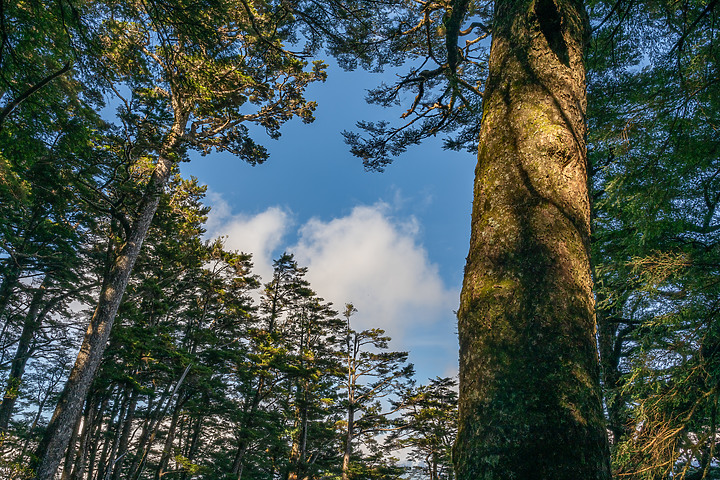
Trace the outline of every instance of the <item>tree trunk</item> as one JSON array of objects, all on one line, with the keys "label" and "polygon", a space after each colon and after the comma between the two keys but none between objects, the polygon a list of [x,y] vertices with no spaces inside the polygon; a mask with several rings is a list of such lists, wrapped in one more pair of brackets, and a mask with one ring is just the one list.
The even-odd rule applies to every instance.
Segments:
[{"label": "tree trunk", "polygon": [[157,467],[155,475],[155,480],[161,479],[167,469],[173,449],[173,445],[175,437],[175,433],[182,405],[179,401],[175,407],[162,451],[160,460]]},{"label": "tree trunk", "polygon": [[[102,449],[98,460],[96,466],[95,480],[102,480],[110,451],[112,435],[113,419],[119,414],[120,406],[120,402],[117,397],[113,399],[112,408],[107,418],[108,418],[104,433],[102,427],[103,422],[101,421],[97,434],[94,438],[94,443],[97,444],[102,440]],[[87,480],[93,480],[90,476]]]},{"label": "tree trunk", "polygon": [[97,305],[85,335],[80,351],[36,455],[39,461],[36,471],[36,480],[52,480],[66,449],[75,421],[79,415],[84,401],[107,344],[115,317],[128,283],[129,277],[158,206],[162,190],[169,180],[173,163],[173,152],[180,143],[187,119],[178,117],[159,154],[157,164],[152,174],[138,211],[138,215],[130,231],[126,242],[109,272],[102,287]]},{"label": "tree trunk", "polygon": [[[202,428],[203,416],[198,414],[198,416],[195,420],[192,427],[188,432],[189,438],[187,442],[187,446],[185,456],[189,463],[193,463],[200,443],[200,435]],[[181,475],[181,480],[186,480],[188,476],[188,471],[184,470]]]},{"label": "tree trunk", "polygon": [[[92,480],[96,469],[96,459],[102,435],[102,429],[107,408],[111,396],[108,394],[98,408],[94,422],[90,426],[89,434],[88,438],[90,442],[89,457],[87,463],[87,480]],[[73,480],[82,480],[83,476],[73,477]]]},{"label": "tree trunk", "polygon": [[601,370],[601,374],[604,386],[605,402],[608,421],[607,428],[611,432],[610,441],[613,446],[625,435],[625,427],[627,419],[625,413],[625,397],[622,393],[622,373],[619,366],[622,356],[622,349],[626,336],[632,328],[622,328],[615,314],[614,316],[615,306],[606,311],[598,313],[598,335]]},{"label": "tree trunk", "polygon": [[128,447],[132,425],[135,416],[135,412],[137,404],[138,391],[133,388],[128,409],[122,424],[122,431],[120,441],[118,448],[118,455],[114,461],[112,467],[112,480],[119,480],[123,462],[128,452]]},{"label": "tree trunk", "polygon": [[49,278],[46,276],[41,286],[34,290],[28,312],[25,319],[15,355],[11,363],[11,367],[6,386],[2,402],[0,404],[0,435],[6,432],[13,412],[23,375],[29,356],[31,342],[40,326],[42,318],[40,315],[40,309],[47,284],[49,283]]},{"label": "tree trunk", "polygon": [[581,0],[498,0],[495,4],[495,19],[483,109],[473,207],[471,240],[458,316],[460,341],[460,422],[454,457],[458,480],[500,479],[609,480],[609,458],[601,401],[589,256],[590,212],[587,184],[585,109],[586,105],[583,51],[589,26]]},{"label": "tree trunk", "polygon": [[347,429],[344,447],[342,469],[342,480],[349,480],[349,473],[350,459],[352,451],[352,442],[354,434],[354,418],[355,410],[351,402],[351,406],[348,408],[347,417]]}]

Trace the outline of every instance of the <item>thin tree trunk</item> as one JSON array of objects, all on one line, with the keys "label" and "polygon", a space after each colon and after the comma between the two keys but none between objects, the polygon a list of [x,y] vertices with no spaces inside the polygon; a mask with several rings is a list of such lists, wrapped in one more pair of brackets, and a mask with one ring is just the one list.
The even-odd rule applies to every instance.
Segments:
[{"label": "thin tree trunk", "polygon": [[0,284],[0,322],[2,322],[2,330],[0,330],[0,342],[3,342],[10,322],[10,316],[7,311],[8,306],[18,284],[21,270],[21,266],[15,262],[13,256],[6,259],[6,265],[3,270],[2,281]]},{"label": "thin tree trunk", "polygon": [[604,386],[605,402],[608,415],[608,428],[612,434],[611,442],[614,446],[625,434],[626,417],[625,413],[625,399],[621,392],[622,376],[619,366],[622,354],[622,348],[626,334],[630,331],[622,328],[613,316],[613,308],[606,311],[598,313],[598,338],[602,378]]},{"label": "thin tree trunk", "polygon": [[155,475],[155,479],[158,480],[162,478],[168,466],[175,437],[175,431],[177,427],[179,416],[183,403],[177,402],[173,413],[161,456]]},{"label": "thin tree trunk", "polygon": [[590,207],[587,189],[585,109],[586,105],[583,51],[589,26],[581,0],[496,0],[487,83],[483,100],[483,113],[474,196],[471,239],[459,312],[460,370],[459,432],[453,456],[458,480],[501,479],[606,480],[610,478],[608,448],[601,402],[593,299],[589,257]]},{"label": "thin tree trunk", "polygon": [[125,415],[128,409],[128,405],[130,402],[130,394],[129,390],[133,387],[125,387],[122,397],[122,402],[115,426],[115,432],[113,436],[112,448],[110,450],[110,454],[106,460],[102,463],[103,471],[102,475],[98,474],[98,480],[109,480],[112,473],[113,465],[115,465],[115,458],[117,455],[124,428]]},{"label": "thin tree trunk", "polygon": [[[90,437],[90,447],[89,456],[87,464],[87,480],[92,480],[96,466],[96,460],[98,449],[100,445],[100,439],[102,435],[102,430],[104,414],[111,396],[108,393],[101,404],[95,416],[95,420],[93,424],[91,424]],[[78,477],[73,480],[81,480],[82,477]]]},{"label": "thin tree trunk", "polygon": [[[199,444],[200,435],[202,427],[202,422],[204,417],[198,414],[198,416],[194,422],[191,431],[188,433],[190,437],[187,442],[188,446],[185,454],[187,461],[191,463],[194,462],[195,456],[197,452]],[[187,477],[187,470],[181,474],[182,480],[185,480]]]},{"label": "thin tree trunk", "polygon": [[[110,476],[116,455],[118,450],[123,427],[123,422],[129,402],[129,387],[125,387],[122,391],[121,396],[121,400],[115,403],[121,405],[117,414],[117,419],[112,436],[110,429],[115,414],[113,413],[109,419],[104,450],[98,468],[97,480],[108,480]],[[105,454],[108,444],[111,448],[106,456]]]},{"label": "thin tree trunk", "polygon": [[342,473],[342,480],[349,480],[349,468],[352,449],[352,442],[354,434],[354,417],[355,411],[352,405],[348,408],[347,417],[347,429],[343,454]]},{"label": "thin tree trunk", "polygon": [[[172,401],[179,389],[182,385],[192,364],[188,364],[183,373],[177,382],[173,390],[170,394],[167,404],[163,407],[161,402],[159,405],[159,414],[154,427],[150,430],[150,434],[146,442],[146,445],[142,452],[139,462],[136,461],[137,467],[133,472],[131,476],[132,480],[138,480],[140,477],[145,466],[146,460],[159,429],[161,421],[165,416]],[[179,398],[176,404],[181,404],[185,402]]]},{"label": "thin tree trunk", "polygon": [[40,326],[41,318],[39,314],[42,301],[47,286],[50,280],[47,275],[43,280],[41,286],[34,291],[32,297],[29,309],[24,322],[23,327],[18,343],[15,355],[11,363],[11,366],[3,399],[0,405],[0,436],[7,430],[15,405],[26,364],[28,360],[31,342]]},{"label": "thin tree trunk", "polygon": [[[91,463],[93,444],[90,443],[96,436],[95,432],[98,419],[101,418],[106,405],[107,397],[97,399],[97,402],[92,396],[87,403],[86,411],[84,417],[82,417],[82,431],[79,432],[80,442],[77,452],[74,456],[74,464],[66,460],[66,465],[72,465],[72,471],[69,466],[63,471],[62,480],[82,480],[85,472],[86,465]],[[73,453],[72,448],[75,443],[71,443],[67,453],[68,460],[72,458]]]},{"label": "thin tree trunk", "polygon": [[[84,415],[79,418],[71,436],[65,458],[62,471],[61,480],[69,480],[73,470],[78,468],[78,463],[83,460],[86,445],[88,436],[87,432],[89,423],[89,418],[94,410],[91,402],[87,402]],[[80,439],[80,444],[77,450],[75,448],[79,437]]]},{"label": "thin tree trunk", "polygon": [[254,426],[255,416],[264,392],[265,384],[264,376],[260,375],[257,388],[255,389],[249,410],[245,412],[245,423],[240,429],[241,438],[238,445],[238,449],[233,462],[231,473],[237,480],[241,480],[243,471],[243,463],[244,457],[249,447],[250,439],[249,435],[243,432],[249,432]]},{"label": "thin tree trunk", "polygon": [[128,447],[133,420],[134,420],[138,394],[137,390],[133,389],[130,399],[129,406],[122,425],[122,432],[118,448],[118,454],[112,465],[112,480],[119,480],[123,462],[128,452]]},{"label": "thin tree trunk", "polygon": [[138,215],[130,231],[126,242],[110,270],[101,290],[98,303],[89,325],[76,361],[45,434],[38,448],[37,455],[39,462],[36,471],[36,480],[52,480],[66,449],[74,425],[98,367],[109,338],[113,323],[127,285],[131,273],[159,203],[162,190],[169,180],[173,163],[171,156],[180,143],[188,118],[176,118],[173,127],[160,152],[157,162],[138,210]]},{"label": "thin tree trunk", "polygon": [[[113,420],[118,414],[120,409],[120,403],[116,399],[113,403],[112,409],[108,417],[107,425],[103,434],[102,425],[103,422],[100,423],[100,427],[97,434],[94,438],[95,442],[94,443],[99,445],[100,441],[102,441],[102,449],[98,460],[96,466],[95,480],[100,480],[103,478],[106,464],[110,450],[112,436],[111,432]],[[89,475],[88,480],[93,480]]]},{"label": "thin tree trunk", "polygon": [[46,276],[41,285],[33,294],[29,310],[26,316],[15,354],[11,363],[11,367],[3,400],[0,404],[0,435],[7,430],[15,405],[27,362],[32,354],[31,345],[44,320],[52,309],[71,295],[90,288],[90,286],[86,286],[58,295],[50,301],[40,310],[42,300],[47,288],[51,282],[50,277]]},{"label": "thin tree trunk", "polygon": [[[154,419],[155,415],[151,414],[153,410],[154,396],[149,396],[148,398],[145,418],[143,422],[141,434],[133,449],[134,453],[133,460],[128,470],[128,477],[139,468],[140,463],[144,458],[145,447],[150,437],[151,432],[154,427]],[[170,390],[168,386],[167,391],[163,393],[158,401],[157,416],[159,416],[162,410],[162,406],[165,400],[165,396],[170,394]]]}]

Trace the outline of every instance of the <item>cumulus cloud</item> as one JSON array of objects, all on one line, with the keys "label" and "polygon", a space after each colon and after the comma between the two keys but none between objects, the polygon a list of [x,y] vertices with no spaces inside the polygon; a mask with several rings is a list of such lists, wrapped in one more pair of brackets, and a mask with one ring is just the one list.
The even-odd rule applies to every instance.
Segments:
[{"label": "cumulus cloud", "polygon": [[[337,311],[342,312],[346,303],[352,303],[359,311],[353,318],[354,329],[382,328],[393,338],[392,349],[409,349],[419,371],[432,371],[434,376],[456,372],[457,347],[453,309],[457,308],[459,292],[445,285],[438,270],[420,241],[421,226],[414,217],[397,218],[393,216],[394,208],[384,203],[355,207],[348,215],[328,220],[313,218],[293,230],[292,213],[279,207],[271,207],[255,215],[236,214],[219,195],[209,194],[209,200],[213,208],[208,221],[208,233],[213,236],[226,236],[226,247],[254,254],[255,272],[266,282],[272,277],[272,259],[284,250],[293,253],[300,266],[308,267],[307,279],[318,295],[333,303]],[[298,238],[294,245],[288,246],[284,239],[289,237]]]},{"label": "cumulus cloud", "polygon": [[294,252],[299,263],[309,267],[308,279],[313,287],[320,295],[336,304],[340,310],[345,303],[352,302],[359,312],[354,319],[356,329],[379,327],[384,329],[394,338],[400,340],[414,329],[437,321],[439,317],[450,318],[457,301],[457,292],[446,288],[435,265],[429,259],[427,253],[418,241],[419,225],[413,217],[399,221],[391,217],[390,207],[381,203],[373,206],[358,206],[347,216],[327,221],[312,219],[300,228],[298,243],[289,250]]},{"label": "cumulus cloud", "polygon": [[225,200],[218,194],[211,193],[207,196],[212,208],[208,218],[207,227],[208,233],[211,237],[224,236],[226,248],[253,254],[254,272],[260,275],[264,281],[272,277],[272,267],[273,255],[280,246],[291,224],[291,216],[289,212],[279,207],[271,207],[255,215],[235,214]]}]

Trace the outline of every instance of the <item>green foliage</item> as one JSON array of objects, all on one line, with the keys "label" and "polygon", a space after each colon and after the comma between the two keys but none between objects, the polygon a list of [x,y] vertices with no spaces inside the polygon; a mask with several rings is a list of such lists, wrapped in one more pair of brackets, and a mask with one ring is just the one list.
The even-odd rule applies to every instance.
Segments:
[{"label": "green foliage", "polygon": [[453,480],[454,476],[451,455],[457,432],[457,406],[458,400],[457,381],[451,378],[440,378],[430,379],[429,384],[408,390],[401,402],[402,415],[397,422],[401,428],[390,436],[399,447],[411,449],[409,457],[415,464],[414,469],[420,476],[434,480]]},{"label": "green foliage", "polygon": [[717,128],[720,124],[717,81],[717,11],[705,2],[685,2],[680,6],[664,2],[622,3],[593,2],[591,12],[598,20],[593,39],[589,116],[596,216],[594,249],[601,344],[606,383],[606,397],[614,433],[614,465],[619,475],[642,478],[713,478],[716,474],[717,355],[714,348],[717,331],[718,218],[716,212],[720,196]]},{"label": "green foliage", "polygon": [[397,38],[390,42],[392,48],[403,59],[393,63],[404,66],[392,84],[382,84],[367,94],[367,102],[387,107],[400,105],[406,102],[406,96],[413,99],[402,116],[403,121],[399,126],[385,120],[376,122],[359,121],[356,126],[365,133],[343,132],[352,153],[363,160],[366,169],[381,171],[410,146],[419,144],[423,139],[440,134],[447,135],[443,146],[449,149],[476,152],[478,134],[482,116],[482,87],[487,75],[487,59],[492,19],[493,2],[460,0],[450,1],[442,0],[422,2],[399,2],[393,7],[401,12],[380,17],[377,30],[386,29],[397,32]]}]

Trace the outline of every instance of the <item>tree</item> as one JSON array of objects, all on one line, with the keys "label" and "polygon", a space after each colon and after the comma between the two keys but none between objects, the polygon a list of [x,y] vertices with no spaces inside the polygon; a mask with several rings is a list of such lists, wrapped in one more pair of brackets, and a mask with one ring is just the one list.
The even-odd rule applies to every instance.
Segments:
[{"label": "tree", "polygon": [[649,2],[644,9],[629,3],[609,4],[602,2],[595,5],[596,17],[606,19],[597,29],[589,62],[593,72],[590,84],[590,137],[595,213],[594,261],[596,268],[600,346],[610,426],[613,433],[613,468],[618,474],[635,478],[712,478],[717,475],[717,384],[715,375],[720,361],[716,348],[718,311],[717,294],[718,237],[717,204],[719,196],[716,131],[720,116],[716,76],[718,61],[717,2],[685,2],[679,9],[667,2]]},{"label": "tree", "polygon": [[[422,67],[413,69],[394,86],[378,90],[371,100],[390,105],[404,88],[417,93],[405,117],[412,119],[399,129],[389,129],[386,124],[360,124],[374,135],[366,141],[355,134],[346,135],[354,151],[371,168],[382,169],[392,155],[430,135],[460,127],[460,136],[445,143],[452,149],[470,144],[479,125],[479,141],[470,244],[458,317],[460,344],[459,432],[453,458],[459,480],[503,478],[607,479],[610,474],[596,350],[594,304],[590,271],[590,209],[586,149],[584,49],[589,33],[588,17],[580,0],[497,0],[491,13],[488,4],[457,0],[449,3],[423,2],[419,20],[405,31],[421,39],[409,43],[410,51],[421,56]],[[479,42],[490,33],[492,37],[484,92],[474,85],[484,63]],[[460,38],[475,32],[479,35],[460,46]],[[433,62],[438,68],[421,69]]]},{"label": "tree", "polygon": [[595,323],[589,259],[590,215],[586,163],[585,87],[583,50],[588,30],[587,17],[581,2],[500,2],[496,2],[488,78],[483,97],[483,122],[480,133],[470,249],[458,316],[460,340],[460,420],[454,459],[459,479],[482,478],[609,478],[609,467],[594,334]]},{"label": "tree", "polygon": [[[132,217],[122,220],[124,239],[117,248],[113,264],[105,276],[96,307],[75,365],[38,451],[37,480],[50,479],[59,465],[89,387],[98,367],[130,275],[173,167],[188,147],[207,153],[212,149],[227,150],[252,163],[262,162],[267,154],[249,138],[246,122],[261,124],[274,137],[283,122],[297,115],[308,121],[312,120],[313,103],[305,101],[302,95],[306,83],[325,78],[321,63],[316,63],[311,72],[304,71],[304,62],[283,49],[282,42],[287,33],[281,21],[246,8],[233,1],[218,0],[202,6],[194,3],[167,4],[163,3],[98,4],[92,20],[97,20],[102,62],[111,68],[101,72],[111,85],[127,84],[132,95],[121,104],[120,115],[128,130],[130,156],[147,162],[147,175],[143,194]],[[245,103],[258,105],[257,112],[247,113]],[[267,32],[256,29],[267,20]]]},{"label": "tree", "polygon": [[455,390],[457,383],[453,378],[437,378],[430,380],[429,384],[408,390],[401,402],[402,415],[398,422],[402,428],[391,434],[391,439],[402,448],[411,448],[409,458],[422,465],[415,468],[423,478],[434,480],[453,480],[454,476],[451,455],[457,432],[457,394]]},{"label": "tree", "polygon": [[[358,477],[357,473],[366,469],[355,443],[362,443],[366,451],[376,449],[375,442],[377,435],[394,430],[391,416],[402,408],[402,402],[389,409],[381,403],[388,402],[395,397],[403,398],[414,373],[414,366],[407,363],[407,352],[388,351],[390,337],[386,336],[384,330],[375,328],[358,332],[351,328],[350,319],[356,311],[353,305],[347,304],[344,314],[346,321],[346,329],[344,359],[345,378],[343,382],[346,398],[341,402],[345,416],[342,432],[343,457],[342,462],[342,480]],[[350,463],[357,454],[357,466]]]}]

